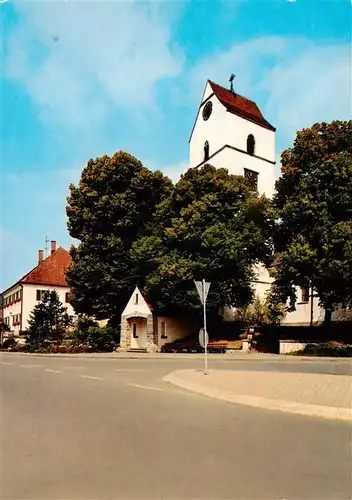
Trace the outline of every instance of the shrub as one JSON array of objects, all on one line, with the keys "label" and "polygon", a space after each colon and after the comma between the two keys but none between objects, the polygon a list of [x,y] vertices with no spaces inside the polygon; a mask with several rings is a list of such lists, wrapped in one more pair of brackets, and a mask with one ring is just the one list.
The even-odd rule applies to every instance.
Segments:
[{"label": "shrub", "polygon": [[344,357],[352,357],[352,345],[334,341],[327,342],[318,344],[311,343],[307,344],[303,350],[297,351],[294,353],[295,355],[318,356]]},{"label": "shrub", "polygon": [[89,333],[89,328],[93,327],[97,327],[99,326],[97,322],[91,318],[87,316],[82,316],[77,319],[77,320],[74,331],[74,338],[79,344],[88,342],[87,341],[87,340]]},{"label": "shrub", "polygon": [[237,319],[249,326],[255,326],[271,324],[279,324],[285,315],[285,306],[280,303],[275,303],[269,294],[264,300],[257,295],[250,304],[244,307],[237,308],[236,313]]},{"label": "shrub", "polygon": [[50,347],[50,353],[65,354],[76,354],[81,353],[92,352],[92,349],[86,344],[81,344],[77,345],[72,343],[73,344],[58,345],[54,345]]},{"label": "shrub", "polygon": [[119,334],[117,330],[111,327],[107,327],[91,326],[88,330],[87,343],[94,351],[110,352],[114,350],[118,346],[119,340]]},{"label": "shrub", "polygon": [[3,349],[7,349],[16,345],[16,340],[13,338],[8,338],[3,342],[2,347]]}]

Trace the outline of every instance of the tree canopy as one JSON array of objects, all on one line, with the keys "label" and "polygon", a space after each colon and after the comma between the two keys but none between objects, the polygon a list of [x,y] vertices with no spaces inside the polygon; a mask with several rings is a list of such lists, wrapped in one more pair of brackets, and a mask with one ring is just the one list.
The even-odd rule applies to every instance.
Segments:
[{"label": "tree canopy", "polygon": [[208,300],[208,309],[210,314],[216,314],[221,306],[243,305],[249,303],[253,296],[252,283],[255,272],[253,265],[266,260],[271,256],[270,233],[270,210],[268,200],[253,193],[243,177],[230,175],[226,169],[217,169],[209,165],[199,169],[189,169],[181,178],[170,195],[157,208],[155,215],[155,234],[141,237],[134,243],[132,254],[140,272],[145,275],[144,288],[147,296],[157,307],[158,311],[171,314],[193,314],[200,309],[200,302],[192,280],[204,279],[211,282]]},{"label": "tree canopy", "polygon": [[291,308],[295,307],[296,299],[295,286],[311,286],[320,300],[321,305],[329,312],[341,304],[345,306],[352,304],[352,121],[334,121],[330,123],[318,123],[297,133],[293,146],[282,153],[282,176],[276,183],[276,194],[273,201],[278,220],[274,234],[275,249],[276,251],[273,266],[273,273],[277,297],[281,300],[289,299]]},{"label": "tree canopy", "polygon": [[229,175],[227,171],[207,165],[200,169],[189,169],[175,186],[160,172],[152,172],[143,166],[141,162],[127,153],[120,152],[111,157],[106,156],[89,161],[83,172],[78,187],[71,185],[67,208],[68,226],[71,236],[79,240],[78,246],[70,248],[73,262],[67,276],[72,290],[72,303],[77,312],[94,316],[98,319],[109,318],[113,325],[117,323],[134,287],[138,285],[160,313],[175,314],[194,313],[201,308],[192,279],[205,279],[212,282],[208,308],[215,313],[221,306],[247,304],[252,298],[253,265],[266,260],[271,255],[270,234],[270,209],[268,200],[253,193],[243,177]]},{"label": "tree canopy", "polygon": [[77,247],[71,247],[72,265],[67,274],[68,282],[72,289],[72,304],[77,312],[95,316],[97,319],[110,318],[114,323],[119,322],[121,312],[128,300],[138,279],[130,250],[136,238],[149,234],[153,229],[155,207],[167,197],[172,187],[172,182],[159,171],[153,172],[144,167],[140,161],[125,152],[119,151],[111,157],[106,155],[89,161],[84,169],[78,186],[70,185],[67,209],[69,234],[80,241]]}]

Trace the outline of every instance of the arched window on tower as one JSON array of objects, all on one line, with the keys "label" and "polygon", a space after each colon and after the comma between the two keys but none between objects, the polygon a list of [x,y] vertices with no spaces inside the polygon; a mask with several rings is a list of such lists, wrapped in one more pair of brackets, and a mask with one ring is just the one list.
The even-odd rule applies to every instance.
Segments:
[{"label": "arched window on tower", "polygon": [[253,135],[251,133],[247,138],[247,153],[251,155],[254,155],[255,153],[255,139]]},{"label": "arched window on tower", "polygon": [[209,158],[209,145],[208,141],[205,141],[204,148],[204,161],[207,161]]}]

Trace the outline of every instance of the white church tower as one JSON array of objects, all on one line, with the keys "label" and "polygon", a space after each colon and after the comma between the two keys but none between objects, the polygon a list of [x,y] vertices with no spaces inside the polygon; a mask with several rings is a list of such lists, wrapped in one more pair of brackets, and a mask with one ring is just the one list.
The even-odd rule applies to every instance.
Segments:
[{"label": "white church tower", "polygon": [[[275,184],[275,129],[263,116],[256,103],[236,93],[233,88],[233,81],[234,75],[230,75],[231,88],[227,89],[208,80],[205,89],[190,138],[190,167],[195,168],[210,164],[216,168],[226,168],[231,174],[244,176],[249,180],[255,190],[269,198],[273,196]],[[272,282],[266,269],[263,265],[257,265],[254,287],[255,294],[263,299],[270,288]],[[233,320],[234,309],[225,307],[224,320]]]},{"label": "white church tower", "polygon": [[220,86],[209,80],[207,81],[204,93],[190,138],[190,167],[200,167],[207,163],[217,168],[227,168],[230,174],[242,175],[248,178],[259,194],[265,194],[268,198],[273,195],[275,183],[275,129],[263,116],[256,103],[236,93],[233,88],[233,82],[234,74],[230,77],[231,86],[230,90]]},{"label": "white church tower", "polygon": [[[256,103],[240,95],[234,91],[233,84],[234,75],[230,76],[230,90],[220,86],[208,79],[190,138],[190,167],[196,168],[208,163],[217,168],[226,168],[230,174],[241,175],[250,180],[254,189],[269,198],[273,197],[275,185],[275,134],[276,130],[264,117]],[[318,304],[318,299],[310,297],[307,289],[297,287],[298,302],[295,311],[287,314],[282,323],[295,324],[306,324],[320,322],[323,317],[323,311]],[[255,294],[261,298],[265,297],[270,288],[272,281],[266,268],[261,264],[255,266],[256,278],[253,284]],[[232,308],[226,308],[224,319],[232,320],[234,312]]]}]

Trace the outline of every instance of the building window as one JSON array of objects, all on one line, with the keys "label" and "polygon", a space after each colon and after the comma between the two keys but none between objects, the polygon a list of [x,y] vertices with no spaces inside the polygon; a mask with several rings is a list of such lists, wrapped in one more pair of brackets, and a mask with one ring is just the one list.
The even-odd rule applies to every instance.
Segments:
[{"label": "building window", "polygon": [[253,135],[251,133],[247,138],[247,150],[248,154],[253,155],[255,154],[255,139]]},{"label": "building window", "polygon": [[135,305],[138,305],[138,292],[135,296]]},{"label": "building window", "polygon": [[44,293],[48,290],[37,290],[36,293],[36,300],[38,301],[42,301]]},{"label": "building window", "polygon": [[259,174],[258,173],[251,170],[245,168],[244,171],[244,176],[248,183],[251,190],[257,192],[258,190],[258,178]]},{"label": "building window", "polygon": [[309,287],[305,286],[306,287],[301,287],[301,302],[305,303],[309,302]]},{"label": "building window", "polygon": [[209,158],[209,142],[207,141],[205,141],[204,148],[204,161],[207,161]]},{"label": "building window", "polygon": [[132,325],[133,338],[138,338],[137,331],[137,325],[138,324],[134,323]]},{"label": "building window", "polygon": [[165,321],[162,321],[161,324],[161,338],[163,339],[167,338],[166,331],[166,325]]},{"label": "building window", "polygon": [[69,291],[68,293],[67,291],[65,294],[65,302],[68,303],[69,303],[70,295]]}]

